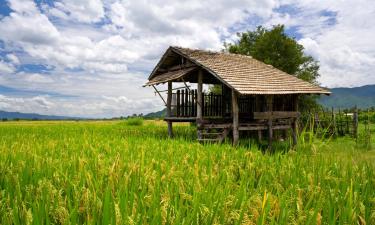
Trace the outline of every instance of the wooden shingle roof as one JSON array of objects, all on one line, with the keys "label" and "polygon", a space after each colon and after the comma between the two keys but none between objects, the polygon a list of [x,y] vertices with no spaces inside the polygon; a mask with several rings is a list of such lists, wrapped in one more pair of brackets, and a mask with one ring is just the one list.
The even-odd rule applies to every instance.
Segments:
[{"label": "wooden shingle roof", "polygon": [[144,86],[149,86],[161,83],[163,83],[177,79],[178,79],[184,76],[192,71],[196,69],[196,67],[188,67],[190,68],[185,68],[177,70],[170,71],[159,75],[148,81]]},{"label": "wooden shingle roof", "polygon": [[[282,71],[255,59],[249,56],[219,52],[215,52],[177,47],[171,47],[167,50],[166,54],[171,51],[186,58],[195,64],[201,67],[230,87],[236,90],[241,94],[330,94],[330,91],[302,80],[292,75],[286,73]],[[154,75],[155,69],[149,78],[151,82],[159,76],[165,76],[167,75]],[[163,62],[159,62],[158,66]]]}]

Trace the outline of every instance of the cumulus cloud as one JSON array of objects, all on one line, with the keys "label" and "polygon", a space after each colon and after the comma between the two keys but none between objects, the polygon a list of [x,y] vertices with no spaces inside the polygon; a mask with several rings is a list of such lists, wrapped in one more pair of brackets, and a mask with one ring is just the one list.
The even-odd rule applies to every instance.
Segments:
[{"label": "cumulus cloud", "polygon": [[290,26],[295,26],[297,31],[303,36],[299,41],[304,46],[307,53],[313,55],[316,59],[320,61],[322,75],[319,81],[324,85],[329,87],[346,86],[357,86],[375,83],[375,77],[372,73],[375,63],[375,48],[373,47],[373,41],[375,37],[375,21],[372,19],[375,14],[375,2],[366,0],[341,2],[337,1],[322,1],[320,2],[311,0],[295,1],[288,1],[289,4],[293,5],[297,12],[292,14],[284,13],[284,23]]},{"label": "cumulus cloud", "polygon": [[79,99],[75,98],[69,101],[63,98],[46,95],[31,97],[13,97],[2,95],[0,95],[0,104],[1,110],[12,111],[19,111],[33,113],[61,115],[87,117],[117,117],[139,113],[140,111],[145,113],[157,110],[160,106],[152,99],[130,99],[124,96],[105,96],[94,98],[83,98]]},{"label": "cumulus cloud", "polygon": [[46,15],[41,14],[35,3],[31,1],[19,0],[11,0],[9,5],[13,11],[10,15],[5,17],[1,19],[0,26],[0,38],[5,41],[9,43],[14,43],[18,45],[41,44],[39,45],[53,44],[60,35],[58,31],[50,21]]},{"label": "cumulus cloud", "polygon": [[10,62],[11,63],[14,65],[19,65],[20,63],[19,58],[14,54],[7,54],[6,57]]},{"label": "cumulus cloud", "polygon": [[[153,1],[145,0],[130,1],[122,0],[103,1],[99,0],[59,0],[46,4],[42,2],[37,4],[31,0],[7,0],[11,13],[0,17],[0,85],[35,91],[55,92],[65,95],[73,95],[77,98],[57,98],[53,96],[43,96],[36,99],[28,97],[1,96],[0,107],[18,107],[27,111],[44,112],[72,115],[101,115],[114,116],[153,111],[164,107],[152,90],[141,87],[150,71],[166,48],[170,45],[217,50],[223,49],[223,41],[234,41],[236,32],[254,28],[260,24],[270,26],[281,23],[294,32],[307,52],[320,61],[321,67],[321,84],[325,86],[354,86],[375,83],[375,77],[372,73],[375,63],[375,49],[373,45],[375,34],[374,12],[375,2],[369,0],[351,1],[283,0],[243,0],[229,1],[223,0],[191,1],[158,0]],[[23,70],[30,65],[42,65],[48,69],[43,72],[36,69]]]},{"label": "cumulus cloud", "polygon": [[2,95],[0,95],[0,105],[2,109],[3,110],[12,111],[33,112],[50,112],[50,109],[55,106],[55,104],[48,100],[48,96],[42,96],[28,97],[30,98],[24,97],[13,97]]},{"label": "cumulus cloud", "polygon": [[50,11],[53,16],[59,17],[65,19],[71,19],[87,23],[97,22],[101,20],[104,16],[104,8],[102,0],[64,0],[62,1],[58,1],[54,2],[54,7]]},{"label": "cumulus cloud", "polygon": [[15,67],[11,64],[3,61],[1,59],[0,62],[0,72],[3,73],[10,74],[8,73],[13,73],[15,71]]},{"label": "cumulus cloud", "polygon": [[[118,35],[108,36],[97,41],[87,36],[83,33],[73,35],[68,32],[60,32],[56,26],[45,16],[32,1],[11,0],[9,5],[13,12],[9,15],[0,20],[0,38],[9,44],[23,50],[32,57],[36,59],[61,68],[79,68],[87,70],[91,72],[114,72],[116,73],[125,72],[127,68],[126,63],[131,63],[140,56],[137,52],[128,50],[131,43]],[[75,2],[79,5],[73,6],[72,1],[64,2],[67,8],[73,10],[83,4],[82,2]],[[96,3],[90,1],[87,7],[92,8],[96,8]]]}]

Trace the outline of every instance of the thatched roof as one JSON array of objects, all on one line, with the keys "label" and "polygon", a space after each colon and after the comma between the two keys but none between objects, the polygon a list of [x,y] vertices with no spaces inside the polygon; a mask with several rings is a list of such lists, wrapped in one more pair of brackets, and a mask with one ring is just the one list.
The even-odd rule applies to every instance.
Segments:
[{"label": "thatched roof", "polygon": [[[152,85],[178,79],[193,72],[198,67],[202,68],[206,71],[205,76],[212,76],[229,87],[234,89],[241,94],[331,94],[328,90],[300,79],[255,59],[249,56],[219,52],[215,52],[177,47],[170,47],[163,56],[149,77],[149,82],[145,85]],[[171,66],[172,70],[165,70],[167,66]],[[177,63],[181,66],[172,65]]]}]

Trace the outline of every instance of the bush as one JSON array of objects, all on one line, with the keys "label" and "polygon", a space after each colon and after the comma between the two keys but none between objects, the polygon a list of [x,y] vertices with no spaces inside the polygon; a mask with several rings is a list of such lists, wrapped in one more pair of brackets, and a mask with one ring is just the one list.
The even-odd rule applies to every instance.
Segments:
[{"label": "bush", "polygon": [[139,126],[143,125],[143,118],[137,117],[133,117],[126,120],[126,125],[133,126]]}]

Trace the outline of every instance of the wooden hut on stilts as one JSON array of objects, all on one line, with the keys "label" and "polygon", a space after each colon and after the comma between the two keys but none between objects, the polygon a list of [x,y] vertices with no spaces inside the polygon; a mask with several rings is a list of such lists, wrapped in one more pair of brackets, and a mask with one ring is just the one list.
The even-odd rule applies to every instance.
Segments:
[{"label": "wooden hut on stilts", "polygon": [[[145,86],[153,86],[155,90],[163,100],[167,108],[167,113],[165,120],[168,124],[169,137],[173,136],[172,124],[176,122],[197,122],[197,136],[199,141],[222,141],[231,133],[233,137],[233,145],[237,145],[241,131],[254,131],[261,140],[263,134],[267,134],[270,149],[272,145],[273,135],[274,130],[291,130],[294,145],[297,141],[297,120],[299,116],[297,100],[300,95],[313,94],[331,94],[328,90],[299,79],[298,78],[248,56],[219,52],[215,52],[177,47],[169,47],[151,73]],[[220,85],[220,93],[203,93],[204,84]],[[163,99],[155,85],[168,83],[167,100]],[[173,88],[173,83],[180,83],[185,85],[178,88]],[[192,89],[188,84],[196,83],[196,89]]]}]

